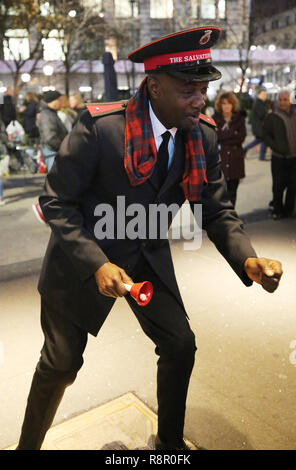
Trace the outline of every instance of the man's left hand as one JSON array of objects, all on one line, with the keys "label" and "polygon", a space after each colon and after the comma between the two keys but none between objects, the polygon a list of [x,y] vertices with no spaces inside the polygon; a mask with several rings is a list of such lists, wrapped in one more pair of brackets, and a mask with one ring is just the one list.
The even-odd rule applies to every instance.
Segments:
[{"label": "man's left hand", "polygon": [[250,279],[259,284],[268,292],[272,293],[276,290],[279,284],[281,277],[283,273],[281,263],[278,261],[265,258],[247,258],[244,264],[245,271]]}]

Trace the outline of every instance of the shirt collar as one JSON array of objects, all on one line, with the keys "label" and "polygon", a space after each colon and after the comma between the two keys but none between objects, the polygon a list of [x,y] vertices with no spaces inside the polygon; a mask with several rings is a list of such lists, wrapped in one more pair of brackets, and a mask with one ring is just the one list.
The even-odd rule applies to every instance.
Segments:
[{"label": "shirt collar", "polygon": [[156,139],[160,137],[164,132],[169,131],[174,139],[177,131],[177,128],[175,127],[168,129],[162,124],[156,116],[152,108],[150,101],[149,102],[149,113],[153,131],[154,137]]}]

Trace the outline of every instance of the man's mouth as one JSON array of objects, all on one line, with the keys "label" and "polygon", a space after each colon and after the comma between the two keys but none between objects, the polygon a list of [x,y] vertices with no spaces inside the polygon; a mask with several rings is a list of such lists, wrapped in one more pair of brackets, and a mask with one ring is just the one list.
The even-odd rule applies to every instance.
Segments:
[{"label": "man's mouth", "polygon": [[193,125],[196,126],[198,125],[200,116],[200,113],[195,113],[197,114],[189,115],[188,118]]}]

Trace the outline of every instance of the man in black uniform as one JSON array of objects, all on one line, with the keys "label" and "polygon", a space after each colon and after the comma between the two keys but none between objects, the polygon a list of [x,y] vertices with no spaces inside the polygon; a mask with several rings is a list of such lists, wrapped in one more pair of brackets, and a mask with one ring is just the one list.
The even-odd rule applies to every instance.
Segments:
[{"label": "man in black uniform", "polygon": [[[127,106],[111,103],[106,108],[100,104],[91,106],[81,117],[72,132],[64,140],[46,180],[44,192],[40,198],[40,205],[52,232],[45,257],[39,283],[41,298],[41,322],[45,339],[30,391],[18,449],[39,449],[46,433],[51,424],[65,388],[73,382],[83,362],[82,355],[86,345],[88,333],[96,336],[117,297],[123,296],[128,292],[123,284],[147,280],[151,281],[154,288],[153,298],[145,307],[141,307],[127,294],[126,299],[144,331],[156,345],[156,353],[159,357],[157,377],[158,418],[158,433],[155,440],[155,449],[187,449],[183,437],[186,397],[196,349],[195,340],[177,285],[168,240],[160,236],[152,239],[148,235],[155,221],[149,220],[146,235],[137,238],[126,236],[118,222],[121,214],[118,204],[118,196],[124,197],[126,207],[136,203],[147,211],[152,204],[182,205],[186,198],[194,211],[196,205],[201,203],[203,207],[203,226],[210,238],[247,287],[256,281],[271,293],[277,288],[282,271],[280,263],[266,258],[258,258],[228,198],[220,167],[214,122],[200,115],[204,102],[209,81],[219,79],[221,74],[211,63],[210,48],[219,38],[220,28],[206,27],[174,34],[153,42],[133,52],[129,57],[134,62],[144,62],[147,75],[135,96],[129,100]],[[106,203],[114,212],[114,234],[103,239],[100,229]],[[125,229],[131,221],[127,216]]]}]

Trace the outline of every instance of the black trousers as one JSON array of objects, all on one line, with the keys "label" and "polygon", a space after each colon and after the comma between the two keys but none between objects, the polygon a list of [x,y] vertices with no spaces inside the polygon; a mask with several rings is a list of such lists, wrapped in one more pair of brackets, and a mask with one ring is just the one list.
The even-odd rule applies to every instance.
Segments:
[{"label": "black trousers", "polygon": [[[146,307],[140,307],[128,294],[126,299],[137,318],[143,330],[151,339],[156,346],[155,352],[159,357],[157,364],[158,434],[162,440],[174,446],[183,436],[187,392],[194,361],[194,357],[196,349],[194,335],[190,328],[184,309],[143,258],[134,271],[129,273],[135,282],[149,280],[154,284],[154,293],[151,301]],[[40,358],[33,377],[20,438],[17,450],[38,450],[41,446],[47,431],[51,425],[66,387],[73,383],[79,370],[83,363],[83,355],[87,342],[87,332],[82,330],[53,308],[55,307],[41,298],[41,323],[45,339]]]},{"label": "black trousers", "polygon": [[[296,158],[284,158],[273,155],[272,156],[271,168],[272,172],[273,207],[275,213],[289,216],[293,214],[296,195]],[[285,198],[284,195],[285,189],[286,191]]]},{"label": "black trousers", "polygon": [[230,200],[233,205],[233,207],[235,207],[237,196],[237,191],[239,184],[240,179],[231,179],[226,182],[227,186],[227,192]]}]

